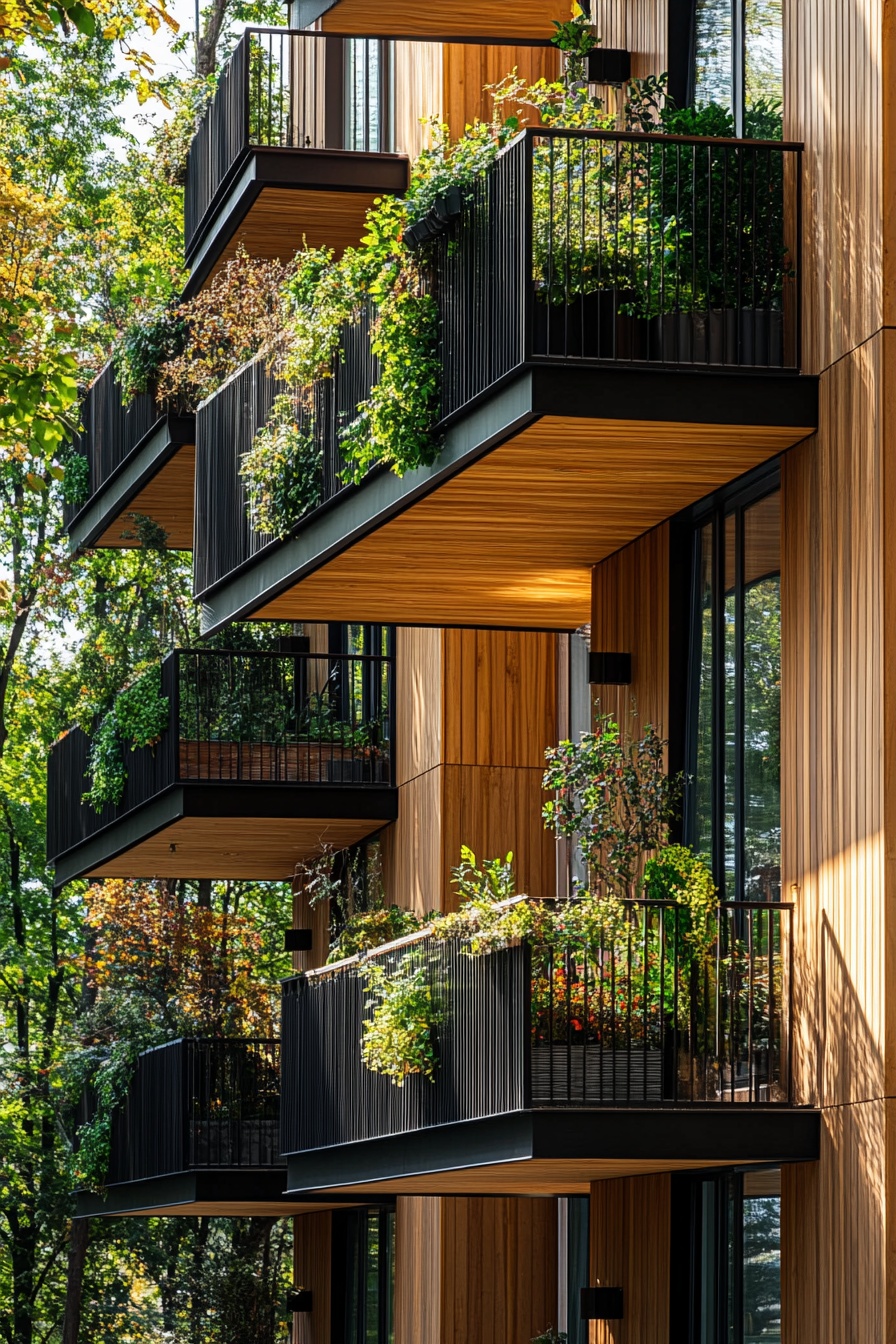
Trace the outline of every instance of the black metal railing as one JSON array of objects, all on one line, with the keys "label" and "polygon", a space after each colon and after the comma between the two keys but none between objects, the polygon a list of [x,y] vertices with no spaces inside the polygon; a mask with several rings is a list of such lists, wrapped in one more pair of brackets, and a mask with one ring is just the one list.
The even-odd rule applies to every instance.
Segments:
[{"label": "black metal railing", "polygon": [[[207,591],[276,539],[259,525],[243,466],[244,458],[268,420],[275,398],[289,389],[275,377],[262,357],[243,367],[198,409],[196,425],[196,444],[194,550],[194,592],[197,596]],[[364,309],[357,323],[343,326],[339,350],[329,376],[316,382],[306,400],[293,406],[296,429],[310,437],[315,462],[313,487],[309,488],[307,468],[302,469],[302,505],[296,504],[292,526],[345,489],[345,460],[340,445],[341,432],[355,419],[359,403],[366,399],[378,376],[378,362],[370,347],[371,312]],[[301,470],[284,461],[284,479],[276,483],[282,498],[293,498],[292,482],[285,475]]]},{"label": "black metal railing", "polygon": [[180,783],[339,786],[380,786],[393,784],[393,659],[378,655],[316,655],[191,649],[172,652],[161,665],[161,692],[168,702],[168,726],[154,747],[122,747],[127,776],[121,800],[96,809],[82,798],[89,785],[91,735],[75,727],[54,745],[48,763],[47,851],[50,862],[170,787]]},{"label": "black metal railing", "polygon": [[280,1049],[278,1040],[184,1038],[140,1054],[124,1100],[113,1112],[107,1185],[201,1169],[265,1169],[284,1165],[279,1151]]},{"label": "black metal railing", "polygon": [[373,956],[392,973],[420,973],[430,989],[436,1020],[437,1067],[433,1079],[409,1075],[400,1087],[364,1066],[361,1047],[363,1024],[371,1020],[374,1002],[358,960],[284,981],[282,1013],[283,1066],[282,1151],[287,1154],[531,1108],[657,1105],[696,1103],[789,1103],[791,1039],[791,907],[777,903],[714,906],[700,921],[672,902],[634,901],[594,924],[588,941],[550,947],[514,946],[476,956],[460,941],[416,936]]},{"label": "black metal railing", "polygon": [[75,437],[73,449],[87,459],[88,465],[88,487],[84,499],[76,504],[65,504],[64,519],[67,527],[89,498],[96,494],[156,425],[165,412],[150,393],[136,394],[129,402],[124,399],[112,362],[106,365],[85,394],[80,409],[82,429]]},{"label": "black metal railing", "polygon": [[[221,76],[217,89],[200,123],[189,150],[184,201],[185,219],[185,249],[188,256],[197,242],[223,188],[232,182],[250,148],[324,149],[387,148],[383,125],[386,103],[379,80],[354,79],[350,90],[343,91],[347,75],[346,58],[358,43],[368,46],[368,40],[338,37],[307,31],[253,28],[243,34]],[[364,133],[353,134],[354,126]]]},{"label": "black metal railing", "polygon": [[460,222],[437,248],[437,286],[443,325],[443,416],[448,417],[524,362],[542,359],[799,370],[800,306],[801,146],[785,143],[540,128],[521,132],[466,197]]}]

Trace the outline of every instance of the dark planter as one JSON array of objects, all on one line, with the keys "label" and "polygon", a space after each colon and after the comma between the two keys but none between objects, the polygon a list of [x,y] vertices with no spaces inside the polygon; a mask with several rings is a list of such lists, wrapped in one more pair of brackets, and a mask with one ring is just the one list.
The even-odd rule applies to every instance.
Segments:
[{"label": "dark planter", "polygon": [[784,367],[783,312],[765,309],[747,308],[741,309],[727,308],[698,312],[679,312],[666,314],[650,319],[649,328],[648,359],[669,363],[700,364],[727,366]]},{"label": "dark planter", "polygon": [[634,1043],[630,1049],[606,1049],[596,1044],[536,1044],[531,1048],[531,1083],[533,1104],[580,1103],[586,1104],[635,1101],[661,1101],[669,1094],[662,1050],[656,1048],[644,1048]]},{"label": "dark planter", "polygon": [[548,303],[536,295],[533,307],[533,354],[558,358],[639,360],[646,357],[647,325],[644,319],[630,316],[620,310],[632,302],[634,296],[630,291],[607,289],[576,296],[565,304]]},{"label": "dark planter", "polygon": [[385,761],[380,757],[356,759],[333,759],[328,764],[328,782],[349,784],[374,783],[383,782],[385,775],[384,771]]}]

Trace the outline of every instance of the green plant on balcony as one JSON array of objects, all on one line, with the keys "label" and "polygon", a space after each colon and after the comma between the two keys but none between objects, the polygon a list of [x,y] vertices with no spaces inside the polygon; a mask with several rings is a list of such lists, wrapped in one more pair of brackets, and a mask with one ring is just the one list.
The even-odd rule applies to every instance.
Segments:
[{"label": "green plant on balcony", "polygon": [[111,708],[101,719],[92,736],[88,765],[90,788],[83,794],[83,802],[100,811],[107,804],[120,804],[127,780],[127,767],[124,754],[125,744],[133,751],[140,747],[152,747],[160,740],[168,725],[169,699],[161,694],[161,669],[157,666],[147,670],[129,687],[120,692]]},{"label": "green plant on balcony", "polygon": [[63,501],[70,507],[78,507],[86,502],[89,497],[90,487],[90,467],[88,459],[84,453],[70,445],[61,456],[60,462],[62,473],[61,489]]},{"label": "green plant on balcony", "polygon": [[284,393],[277,396],[266,424],[256,435],[249,452],[243,455],[239,473],[247,480],[249,515],[254,529],[282,537],[288,529],[287,520],[297,521],[321,500],[322,447],[297,406],[295,398]]},{"label": "green plant on balcony", "polygon": [[405,956],[396,972],[371,961],[365,962],[361,970],[368,996],[366,1006],[372,1012],[362,1025],[361,1055],[366,1068],[390,1078],[398,1087],[402,1087],[409,1077],[418,1076],[434,1079],[438,1061],[435,1033],[440,1017],[427,968],[421,958]]},{"label": "green plant on balcony", "polygon": [[184,348],[187,336],[186,322],[177,307],[168,305],[157,308],[140,309],[123,331],[113,357],[115,374],[121,388],[123,400],[127,403],[139,394],[153,393],[162,365],[180,355]]}]

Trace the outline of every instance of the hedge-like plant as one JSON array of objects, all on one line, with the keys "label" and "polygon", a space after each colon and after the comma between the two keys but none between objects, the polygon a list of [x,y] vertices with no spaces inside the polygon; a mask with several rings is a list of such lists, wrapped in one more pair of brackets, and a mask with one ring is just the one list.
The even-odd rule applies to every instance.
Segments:
[{"label": "hedge-like plant", "polygon": [[108,803],[121,803],[127,779],[127,768],[124,755],[124,745],[129,745],[131,750],[155,745],[161,738],[168,725],[169,699],[161,694],[161,676],[159,667],[153,667],[144,673],[129,687],[119,693],[112,707],[101,719],[92,736],[88,766],[90,788],[83,794],[83,801],[99,811]]}]

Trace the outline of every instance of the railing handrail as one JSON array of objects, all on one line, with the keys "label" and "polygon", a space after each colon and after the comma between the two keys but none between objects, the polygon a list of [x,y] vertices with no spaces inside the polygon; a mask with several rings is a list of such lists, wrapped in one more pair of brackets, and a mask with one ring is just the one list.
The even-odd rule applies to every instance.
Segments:
[{"label": "railing handrail", "polygon": [[498,152],[498,157],[505,155],[523,139],[548,138],[586,139],[646,143],[664,142],[668,144],[705,145],[710,147],[727,146],[739,148],[765,148],[797,152],[804,150],[804,142],[762,139],[702,136],[692,136],[675,133],[671,134],[662,131],[644,132],[609,130],[590,128],[543,126],[524,126]]},{"label": "railing handrail", "polygon": [[208,648],[195,648],[185,647],[172,651],[178,658],[182,656],[196,657],[259,658],[278,658],[290,660],[315,660],[333,663],[340,661],[383,663],[394,663],[394,654],[366,654],[344,653],[332,654],[327,652],[262,650],[224,650]]},{"label": "railing handrail", "polygon": [[[280,983],[284,985],[296,981],[309,981],[322,979],[330,975],[342,972],[376,958],[417,943],[433,935],[438,925],[438,921],[432,921],[421,928],[388,943],[379,945],[364,953],[357,953],[333,963],[295,973],[282,978]],[[793,902],[739,901],[719,901],[714,909],[732,909],[740,911],[775,909],[780,910],[793,910]],[[686,909],[681,903],[668,898],[660,900],[653,898],[636,897],[623,900],[623,907],[647,907],[651,909]],[[521,903],[561,904],[556,897],[531,897],[527,894],[520,894],[496,904],[495,909],[499,910],[508,909]],[[456,934],[451,937],[464,938],[464,934]]]},{"label": "railing handrail", "polygon": [[141,1051],[137,1058],[139,1060],[151,1054],[180,1045],[188,1044],[208,1044],[234,1046],[251,1045],[277,1045],[281,1042],[279,1036],[267,1037],[205,1036],[181,1035]]}]

